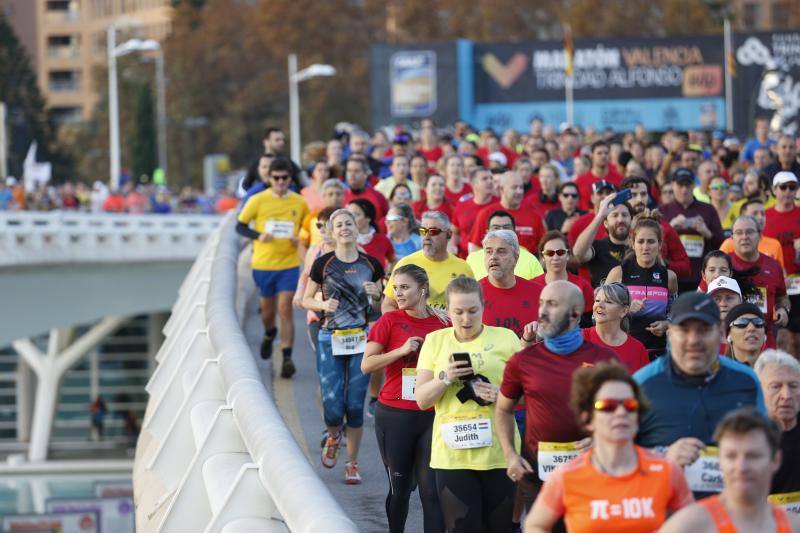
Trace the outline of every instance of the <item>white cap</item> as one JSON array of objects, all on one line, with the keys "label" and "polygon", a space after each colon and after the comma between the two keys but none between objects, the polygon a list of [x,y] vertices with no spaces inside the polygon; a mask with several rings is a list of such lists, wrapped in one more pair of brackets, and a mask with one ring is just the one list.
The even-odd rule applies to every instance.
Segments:
[{"label": "white cap", "polygon": [[504,167],[507,166],[507,157],[501,152],[494,152],[489,155],[489,160],[498,163]]},{"label": "white cap", "polygon": [[789,171],[779,171],[773,178],[773,186],[780,185],[786,183],[797,183],[798,180],[794,173]]},{"label": "white cap", "polygon": [[736,293],[741,299],[742,295],[741,290],[737,281],[729,277],[721,276],[716,278],[708,285],[707,294],[711,294],[716,291],[724,289]]},{"label": "white cap", "polygon": [[11,187],[16,186],[18,182],[16,178],[12,176],[8,176],[10,177],[7,177],[5,182],[7,187]]}]

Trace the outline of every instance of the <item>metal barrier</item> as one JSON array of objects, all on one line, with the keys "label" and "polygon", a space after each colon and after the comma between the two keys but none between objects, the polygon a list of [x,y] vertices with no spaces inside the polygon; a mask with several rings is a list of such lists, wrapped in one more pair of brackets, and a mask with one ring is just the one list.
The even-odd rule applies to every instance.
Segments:
[{"label": "metal barrier", "polygon": [[0,267],[23,265],[86,262],[117,262],[194,259],[207,236],[219,225],[223,217],[216,215],[138,215],[94,214],[74,212],[53,211],[49,212],[0,212]]},{"label": "metal barrier", "polygon": [[357,530],[314,471],[289,431],[266,389],[236,313],[237,274],[240,240],[234,231],[235,219],[231,216],[211,235],[181,288],[171,316],[164,329],[166,339],[156,358],[159,364],[147,386],[150,397],[137,449],[133,473],[138,532],[279,532],[353,532]]}]

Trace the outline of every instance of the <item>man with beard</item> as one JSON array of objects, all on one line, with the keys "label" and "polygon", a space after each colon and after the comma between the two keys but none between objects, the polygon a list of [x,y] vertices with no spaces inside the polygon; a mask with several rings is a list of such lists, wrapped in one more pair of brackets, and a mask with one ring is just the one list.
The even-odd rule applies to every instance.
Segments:
[{"label": "man with beard", "polygon": [[[573,248],[573,256],[581,263],[587,264],[591,275],[592,286],[596,287],[600,285],[612,268],[619,265],[628,250],[628,238],[632,217],[632,209],[629,204],[623,203],[616,205],[612,203],[617,194],[606,197],[600,204],[594,218],[587,228],[578,237]],[[595,236],[601,224],[605,226],[608,236],[600,240],[595,240]]]},{"label": "man with beard", "polygon": [[[590,444],[571,411],[569,405],[572,373],[579,368],[616,358],[611,350],[584,340],[579,325],[584,303],[582,292],[577,286],[567,281],[557,280],[545,286],[540,294],[538,332],[534,323],[525,327],[522,340],[530,342],[537,335],[544,340],[528,346],[513,356],[507,363],[496,405],[495,417],[497,432],[507,460],[509,477],[525,487],[526,496],[535,498],[541,487],[546,468],[561,463]],[[518,454],[514,446],[514,410],[518,402],[524,395],[526,412],[522,454]],[[540,443],[547,443],[549,448],[561,450],[557,452],[547,452],[546,457],[539,452]],[[529,499],[526,503],[529,508],[533,500]]]},{"label": "man with beard", "polygon": [[695,176],[693,171],[688,168],[683,167],[676,170],[672,178],[675,201],[665,205],[661,209],[663,216],[677,232],[691,262],[691,271],[688,276],[678,276],[680,292],[696,290],[701,274],[703,257],[708,251],[719,248],[724,237],[718,214],[713,206],[696,200],[693,194],[695,183]]},{"label": "man with beard", "polygon": [[515,275],[515,268],[520,256],[520,248],[517,236],[512,229],[502,229],[488,232],[483,240],[484,264],[488,275],[479,281],[482,288],[485,302],[483,316],[483,323],[490,326],[503,327],[512,330],[518,337],[522,336],[523,328],[538,318],[538,298],[543,286]]}]

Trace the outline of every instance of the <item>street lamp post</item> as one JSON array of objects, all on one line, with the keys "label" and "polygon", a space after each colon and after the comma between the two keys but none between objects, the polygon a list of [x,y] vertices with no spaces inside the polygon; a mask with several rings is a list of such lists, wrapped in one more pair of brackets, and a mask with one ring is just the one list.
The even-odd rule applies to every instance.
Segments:
[{"label": "street lamp post", "polygon": [[166,120],[164,62],[163,51],[159,43],[154,40],[131,39],[120,45],[116,46],[116,27],[112,24],[107,31],[109,86],[109,122],[110,186],[112,190],[118,190],[121,164],[117,75],[116,59],[131,52],[144,52],[148,51],[157,52],[155,60],[157,95],[157,138],[159,167],[166,172],[167,168],[166,139]]},{"label": "street lamp post", "polygon": [[332,76],[336,74],[336,70],[333,66],[325,64],[314,64],[298,72],[297,69],[297,58],[296,54],[289,54],[288,59],[289,96],[290,104],[290,121],[291,155],[292,159],[296,162],[300,162],[301,151],[300,130],[299,91],[298,87],[299,83],[308,79],[320,76]]}]

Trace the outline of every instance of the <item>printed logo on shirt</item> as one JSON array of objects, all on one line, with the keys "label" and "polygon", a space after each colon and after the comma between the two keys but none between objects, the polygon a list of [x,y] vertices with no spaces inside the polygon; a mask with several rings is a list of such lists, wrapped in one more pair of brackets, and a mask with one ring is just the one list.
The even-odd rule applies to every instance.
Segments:
[{"label": "printed logo on shirt", "polygon": [[620,503],[612,503],[608,500],[590,500],[591,514],[590,518],[593,520],[607,520],[620,517],[627,519],[654,518],[656,516],[653,510],[653,498],[635,498],[623,498]]},{"label": "printed logo on shirt", "polygon": [[521,304],[522,307],[526,309],[530,308],[530,304],[529,301],[525,300],[523,300]]},{"label": "printed logo on shirt", "polygon": [[357,269],[353,268],[346,268],[344,271],[345,274],[355,274],[357,273]]},{"label": "printed logo on shirt", "polygon": [[658,472],[663,471],[664,465],[660,463],[653,463],[649,465],[649,470],[653,472]]},{"label": "printed logo on shirt", "polygon": [[401,324],[400,327],[402,330],[407,331],[409,330],[409,325],[405,324]]},{"label": "printed logo on shirt", "polygon": [[660,273],[658,272],[654,272],[653,275],[653,279],[656,280],[660,280]]}]

